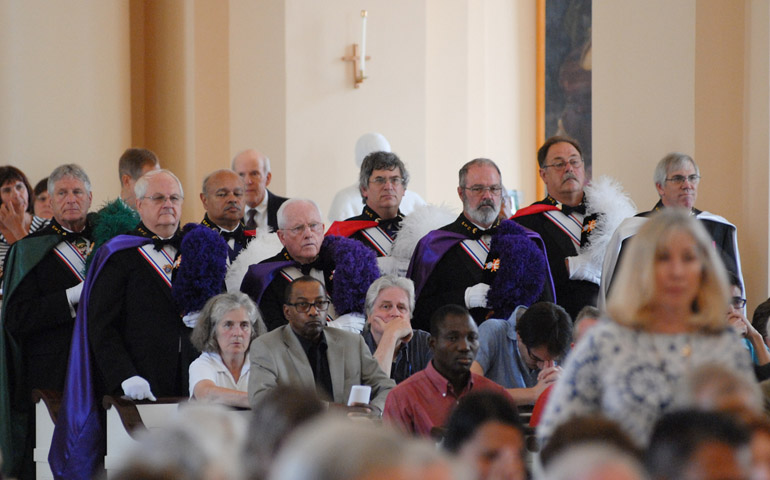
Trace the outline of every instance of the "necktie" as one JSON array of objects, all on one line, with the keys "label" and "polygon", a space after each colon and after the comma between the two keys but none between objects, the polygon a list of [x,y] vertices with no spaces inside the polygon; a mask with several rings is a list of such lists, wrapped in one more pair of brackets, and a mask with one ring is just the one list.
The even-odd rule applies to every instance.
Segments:
[{"label": "necktie", "polygon": [[247,230],[253,230],[257,228],[257,226],[255,218],[257,212],[255,208],[248,210],[247,216],[248,218],[245,224]]}]

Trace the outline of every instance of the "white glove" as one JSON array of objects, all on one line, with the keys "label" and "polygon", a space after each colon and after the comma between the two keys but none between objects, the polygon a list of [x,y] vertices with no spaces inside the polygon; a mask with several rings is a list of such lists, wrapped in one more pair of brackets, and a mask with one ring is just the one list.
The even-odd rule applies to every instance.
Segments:
[{"label": "white glove", "polygon": [[198,318],[200,315],[200,311],[194,311],[196,312],[191,312],[186,315],[182,318],[183,322],[186,326],[190,328],[194,328]]},{"label": "white glove", "polygon": [[327,326],[337,328],[355,333],[361,333],[364,327],[366,320],[365,316],[363,314],[356,312],[352,312],[338,317],[331,321],[327,321]]},{"label": "white glove", "polygon": [[126,396],[134,400],[142,400],[147,399],[152,401],[156,401],[155,397],[152,393],[148,381],[139,376],[133,376],[121,382],[121,386]]},{"label": "white glove", "polygon": [[83,287],[83,282],[76,285],[65,290],[65,291],[70,309],[71,316],[74,318],[76,315],[76,308],[79,302]]},{"label": "white glove", "polygon": [[569,278],[572,280],[585,280],[599,285],[601,278],[601,265],[597,265],[591,262],[590,257],[583,255],[567,257],[567,266],[569,274]]},{"label": "white glove", "polygon": [[489,308],[488,305],[487,296],[490,286],[484,283],[479,283],[471,287],[466,288],[464,297],[466,306],[469,309],[478,307],[483,308]]}]

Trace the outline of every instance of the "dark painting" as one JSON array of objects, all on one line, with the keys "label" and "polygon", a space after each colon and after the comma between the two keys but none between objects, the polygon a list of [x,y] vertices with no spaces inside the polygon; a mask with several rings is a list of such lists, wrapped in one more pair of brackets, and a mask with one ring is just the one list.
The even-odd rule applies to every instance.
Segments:
[{"label": "dark painting", "polygon": [[545,27],[545,138],[555,135],[566,135],[578,140],[582,147],[587,178],[591,179],[592,167],[591,55],[591,35],[592,19],[591,0],[546,0]]}]

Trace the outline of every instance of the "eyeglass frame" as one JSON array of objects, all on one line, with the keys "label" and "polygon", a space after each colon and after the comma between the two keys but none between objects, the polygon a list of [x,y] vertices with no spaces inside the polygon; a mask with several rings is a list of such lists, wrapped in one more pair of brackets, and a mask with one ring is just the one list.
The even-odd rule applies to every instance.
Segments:
[{"label": "eyeglass frame", "polygon": [[160,206],[165,205],[166,202],[169,201],[174,205],[180,205],[184,199],[183,195],[172,194],[168,196],[164,195],[142,196],[141,199],[147,199]]},{"label": "eyeglass frame", "polygon": [[496,197],[501,196],[504,189],[502,185],[482,186],[484,185],[473,185],[470,187],[460,187],[464,190],[469,190],[473,196],[480,196],[488,191],[491,195]]},{"label": "eyeglass frame", "polygon": [[399,176],[389,177],[383,177],[379,176],[368,180],[368,184],[374,184],[381,187],[385,186],[386,184],[390,184],[396,187],[404,185],[404,178]]},{"label": "eyeglass frame", "polygon": [[679,186],[683,185],[685,181],[686,181],[693,185],[697,185],[701,179],[701,175],[697,174],[692,174],[687,176],[681,175],[675,175],[669,178],[665,178],[665,181],[673,183],[675,185]]},{"label": "eyeglass frame", "polygon": [[[303,301],[292,303],[285,302],[285,305],[294,307],[299,313],[309,313],[311,306],[316,308],[319,313],[328,311],[332,301],[328,300],[317,300],[314,302],[309,302]],[[319,306],[319,302],[321,304],[327,304],[323,307]]]},{"label": "eyeglass frame", "polygon": [[571,165],[574,170],[580,168],[585,164],[583,159],[578,160],[571,160],[557,163],[548,165],[542,165],[541,169],[553,168],[557,171],[562,171],[566,169],[567,165]]},{"label": "eyeglass frame", "polygon": [[293,236],[297,236],[302,234],[307,229],[314,233],[318,233],[323,231],[324,227],[324,222],[319,222],[317,223],[309,223],[295,226],[291,228],[279,229]]},{"label": "eyeglass frame", "polygon": [[[730,300],[730,305],[735,308],[740,309],[744,308],[747,302],[747,299],[742,297],[737,296],[733,296]],[[737,305],[738,302],[740,302],[740,305]]]}]

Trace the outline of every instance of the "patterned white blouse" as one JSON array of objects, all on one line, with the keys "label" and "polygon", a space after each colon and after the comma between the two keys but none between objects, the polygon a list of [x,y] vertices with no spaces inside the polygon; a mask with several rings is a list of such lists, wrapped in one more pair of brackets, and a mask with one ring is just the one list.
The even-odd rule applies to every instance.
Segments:
[{"label": "patterned white blouse", "polygon": [[696,333],[676,334],[661,334],[645,332],[625,327],[611,321],[604,320],[589,331],[568,357],[562,374],[549,399],[537,434],[543,446],[556,427],[573,416],[600,413],[617,422],[639,446],[645,447],[658,418],[676,407],[674,399],[678,381],[689,371],[698,366],[715,363],[734,370],[744,377],[755,381],[750,357],[737,334],[728,328],[717,334]]}]

